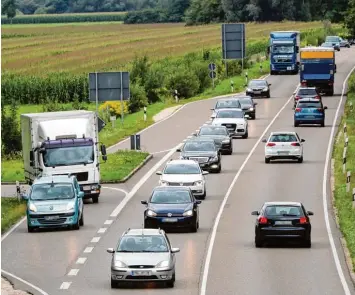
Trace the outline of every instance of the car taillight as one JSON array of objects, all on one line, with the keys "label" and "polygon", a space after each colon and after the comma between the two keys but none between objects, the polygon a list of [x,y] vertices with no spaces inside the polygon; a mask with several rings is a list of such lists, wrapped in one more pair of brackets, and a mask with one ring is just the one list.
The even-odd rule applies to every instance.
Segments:
[{"label": "car taillight", "polygon": [[316,109],[320,112],[323,112],[323,109],[321,108]]},{"label": "car taillight", "polygon": [[329,86],[333,85],[333,82],[329,82],[328,85],[331,85]]},{"label": "car taillight", "polygon": [[260,216],[258,220],[259,224],[267,224],[268,220],[266,217],[262,216]]},{"label": "car taillight", "polygon": [[301,112],[301,108],[296,108],[295,111],[297,112]]},{"label": "car taillight", "polygon": [[296,142],[292,142],[291,145],[294,146],[300,146],[300,144]]},{"label": "car taillight", "polygon": [[295,96],[295,100],[298,100],[302,97],[299,96]]},{"label": "car taillight", "polygon": [[306,85],[307,87],[307,82],[302,82],[301,85],[305,87]]},{"label": "car taillight", "polygon": [[306,217],[301,217],[300,220],[300,224],[307,224],[308,222]]},{"label": "car taillight", "polygon": [[322,98],[318,95],[314,97],[316,98],[314,99],[318,99]]},{"label": "car taillight", "polygon": [[267,143],[267,146],[271,147],[277,145],[274,143],[269,143],[271,142]]}]

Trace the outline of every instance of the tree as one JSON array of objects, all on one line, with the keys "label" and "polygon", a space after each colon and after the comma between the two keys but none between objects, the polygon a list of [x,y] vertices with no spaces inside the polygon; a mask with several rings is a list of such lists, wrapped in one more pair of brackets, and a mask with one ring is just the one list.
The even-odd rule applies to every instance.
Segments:
[{"label": "tree", "polygon": [[345,25],[348,30],[350,35],[354,38],[355,36],[355,0],[349,0],[348,7],[348,8],[345,14]]},{"label": "tree", "polygon": [[12,20],[16,15],[16,5],[15,0],[5,0],[3,3],[2,10],[7,16],[11,21],[11,25],[12,24]]}]

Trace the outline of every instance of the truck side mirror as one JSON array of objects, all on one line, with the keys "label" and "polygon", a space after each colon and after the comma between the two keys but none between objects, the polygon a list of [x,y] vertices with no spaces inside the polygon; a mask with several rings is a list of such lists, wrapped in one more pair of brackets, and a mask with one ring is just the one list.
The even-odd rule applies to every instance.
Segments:
[{"label": "truck side mirror", "polygon": [[105,145],[102,144],[100,147],[101,151],[101,155],[104,156],[108,155],[107,154]]},{"label": "truck side mirror", "polygon": [[30,151],[29,158],[30,156],[30,166],[33,167],[34,165],[34,151]]},{"label": "truck side mirror", "polygon": [[270,47],[268,45],[267,50],[267,54],[270,54]]}]

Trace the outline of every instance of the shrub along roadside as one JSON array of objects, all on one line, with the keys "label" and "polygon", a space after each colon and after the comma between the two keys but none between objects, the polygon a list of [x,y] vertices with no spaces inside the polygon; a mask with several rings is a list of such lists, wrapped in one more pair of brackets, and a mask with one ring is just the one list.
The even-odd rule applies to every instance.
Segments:
[{"label": "shrub along roadside", "polygon": [[333,158],[335,162],[334,171],[335,185],[334,194],[333,192],[335,206],[341,231],[343,234],[347,244],[347,246],[351,256],[353,271],[355,271],[355,208],[352,207],[352,189],[355,188],[355,129],[355,108],[351,111],[350,106],[350,102],[355,106],[355,72],[353,72],[348,84],[349,86],[347,100],[345,107],[345,111],[340,126],[342,127],[346,122],[347,126],[347,135],[349,139],[347,151],[347,157],[346,170],[351,172],[352,175],[351,180],[350,192],[346,193],[346,175],[343,174],[342,169],[342,158],[344,147],[344,136],[342,132],[342,128],[339,129],[338,134],[338,139],[334,146],[333,153]]},{"label": "shrub along roadside", "polygon": [[[130,151],[120,151],[108,155],[108,159],[106,163],[103,162],[101,165],[101,181],[105,183],[106,182],[117,182],[121,181],[133,171],[137,167],[142,164],[145,159],[150,155],[146,152]],[[1,182],[12,182],[19,181],[24,182],[23,161],[22,159],[6,160],[2,160]]]},{"label": "shrub along roadside", "polygon": [[20,201],[15,197],[1,197],[1,234],[3,234],[7,230],[26,214],[26,202],[22,200]]}]

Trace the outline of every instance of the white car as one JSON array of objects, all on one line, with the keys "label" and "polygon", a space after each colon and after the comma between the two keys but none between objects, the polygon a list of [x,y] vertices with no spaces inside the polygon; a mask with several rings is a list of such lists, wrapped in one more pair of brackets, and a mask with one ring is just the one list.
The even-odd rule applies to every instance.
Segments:
[{"label": "white car", "polygon": [[161,175],[159,183],[160,186],[185,186],[189,187],[196,198],[205,199],[206,195],[206,186],[205,175],[210,174],[206,171],[202,171],[199,165],[196,161],[192,160],[170,160],[166,165],[163,171],[157,171],[156,174]]},{"label": "white car", "polygon": [[265,148],[265,163],[270,163],[271,160],[296,160],[300,163],[304,162],[303,161],[303,143],[305,140],[300,138],[296,132],[272,132],[267,140],[263,138],[262,142],[266,143]]},{"label": "white car", "polygon": [[248,122],[247,118],[249,118],[249,115],[247,115],[240,109],[219,109],[216,113],[216,117],[212,120],[212,125],[217,126],[225,126],[228,130],[229,134],[233,137],[237,136],[241,136],[243,138],[248,138]]}]

